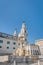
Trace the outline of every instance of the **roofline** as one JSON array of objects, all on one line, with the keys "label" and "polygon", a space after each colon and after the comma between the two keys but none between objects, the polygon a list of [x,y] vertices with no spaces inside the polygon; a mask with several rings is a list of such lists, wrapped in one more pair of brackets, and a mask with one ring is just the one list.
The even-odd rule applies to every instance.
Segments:
[{"label": "roofline", "polygon": [[14,36],[6,33],[0,32],[0,33],[12,36]]},{"label": "roofline", "polygon": [[35,42],[43,41],[43,39],[38,39],[40,40],[35,40]]}]

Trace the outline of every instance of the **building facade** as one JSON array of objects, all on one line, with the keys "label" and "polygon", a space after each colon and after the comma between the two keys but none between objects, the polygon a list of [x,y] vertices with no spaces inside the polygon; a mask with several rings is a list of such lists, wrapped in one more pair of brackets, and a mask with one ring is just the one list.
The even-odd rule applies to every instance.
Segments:
[{"label": "building facade", "polygon": [[[11,54],[15,56],[22,57],[20,56],[24,57],[23,56],[31,58],[33,60],[38,60],[39,56],[43,56],[43,39],[35,41],[34,44],[31,44],[29,43],[27,37],[28,39],[28,31],[25,23],[23,23],[19,34],[18,35],[16,29],[13,35],[11,35],[0,32],[0,56],[4,54]],[[42,62],[43,62],[43,61],[42,60]]]}]

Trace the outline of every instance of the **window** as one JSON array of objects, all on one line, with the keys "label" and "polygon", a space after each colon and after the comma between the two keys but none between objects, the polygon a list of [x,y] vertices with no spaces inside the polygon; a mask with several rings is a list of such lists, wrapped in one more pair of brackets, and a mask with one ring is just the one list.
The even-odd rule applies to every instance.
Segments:
[{"label": "window", "polygon": [[26,34],[26,29],[25,32]]},{"label": "window", "polygon": [[27,41],[27,39],[24,40]]},{"label": "window", "polygon": [[16,43],[17,42],[13,42],[14,46]]},{"label": "window", "polygon": [[0,43],[3,43],[3,40],[0,40]]},{"label": "window", "polygon": [[15,47],[12,48],[15,49]]},{"label": "window", "polygon": [[37,50],[36,54],[39,55],[39,51]]},{"label": "window", "polygon": [[1,49],[3,47],[1,46],[0,46]]},{"label": "window", "polygon": [[7,41],[7,44],[10,44],[10,41]]},{"label": "window", "polygon": [[9,47],[6,48],[9,49]]}]

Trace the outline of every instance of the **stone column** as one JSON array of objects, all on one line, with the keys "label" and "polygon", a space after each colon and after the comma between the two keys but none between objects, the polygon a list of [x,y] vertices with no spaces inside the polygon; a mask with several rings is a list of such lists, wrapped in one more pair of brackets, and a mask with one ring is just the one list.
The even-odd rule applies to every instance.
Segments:
[{"label": "stone column", "polygon": [[42,65],[40,63],[40,60],[38,60],[38,65]]},{"label": "stone column", "polygon": [[17,65],[15,59],[13,65]]}]

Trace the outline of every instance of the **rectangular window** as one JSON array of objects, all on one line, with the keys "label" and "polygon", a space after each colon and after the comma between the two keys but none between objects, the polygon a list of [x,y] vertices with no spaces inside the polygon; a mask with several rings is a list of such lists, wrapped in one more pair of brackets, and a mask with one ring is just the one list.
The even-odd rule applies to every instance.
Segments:
[{"label": "rectangular window", "polygon": [[15,49],[15,47],[12,48]]},{"label": "rectangular window", "polygon": [[7,44],[10,44],[10,41],[7,41]]},{"label": "rectangular window", "polygon": [[17,42],[13,42],[14,46],[16,43]]},{"label": "rectangular window", "polygon": [[9,47],[6,48],[9,49]]},{"label": "rectangular window", "polygon": [[0,40],[0,43],[3,43],[3,40]]},{"label": "rectangular window", "polygon": [[3,47],[1,46],[0,46],[1,49]]}]

